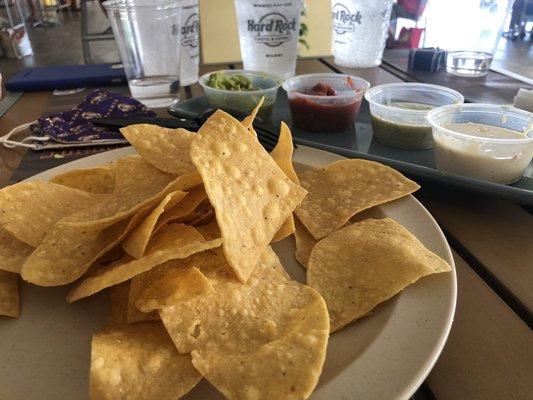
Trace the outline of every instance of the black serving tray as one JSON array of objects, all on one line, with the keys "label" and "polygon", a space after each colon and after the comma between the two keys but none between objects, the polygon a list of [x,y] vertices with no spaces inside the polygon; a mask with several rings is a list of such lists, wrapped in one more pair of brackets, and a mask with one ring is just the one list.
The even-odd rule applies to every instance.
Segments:
[{"label": "black serving tray", "polygon": [[[293,138],[296,145],[304,145],[332,152],[348,158],[361,158],[377,161],[390,166],[413,178],[463,189],[469,191],[493,196],[526,205],[533,205],[533,166],[529,166],[521,180],[511,185],[502,185],[453,174],[441,172],[435,169],[433,150],[419,150],[413,151],[396,149],[380,144],[373,139],[368,103],[364,100],[354,129],[337,133],[313,133],[305,132],[293,127],[286,93],[281,89],[270,121],[263,121],[272,125],[271,130],[277,133],[281,121],[285,121],[292,129]],[[169,112],[175,111],[193,116],[199,116],[210,108],[206,98],[202,96],[191,100],[178,103]]]}]

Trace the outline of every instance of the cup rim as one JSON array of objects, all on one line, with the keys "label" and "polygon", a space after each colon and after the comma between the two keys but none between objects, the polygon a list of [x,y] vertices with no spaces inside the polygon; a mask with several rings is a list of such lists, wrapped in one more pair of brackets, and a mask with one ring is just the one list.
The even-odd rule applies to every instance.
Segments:
[{"label": "cup rim", "polygon": [[108,11],[126,11],[143,10],[147,10],[180,9],[184,5],[185,1],[183,0],[156,0],[151,4],[132,4],[127,1],[129,0],[107,0],[102,3],[102,6]]},{"label": "cup rim", "polygon": [[[370,88],[371,84],[366,80],[360,77],[352,75],[339,73],[312,73],[310,74],[305,74],[294,76],[283,81],[282,86],[287,93],[294,92],[298,94],[298,96],[312,100],[323,100],[329,97],[332,99],[346,99],[355,97],[360,94],[362,96]],[[328,78],[338,78],[342,77],[351,79],[354,84],[360,84],[357,90],[343,92],[333,96],[321,96],[302,93],[288,87],[291,81],[293,81],[308,77],[317,78],[321,77]]]},{"label": "cup rim", "polygon": [[403,88],[409,90],[418,89],[449,94],[455,97],[455,103],[451,104],[452,106],[459,105],[464,103],[464,96],[457,91],[443,86],[423,83],[409,82],[401,82],[399,83],[392,83],[375,86],[366,91],[364,98],[372,105],[379,106],[398,114],[409,115],[416,115],[423,116],[427,115],[430,110],[413,110],[390,106],[376,101],[372,97],[376,94],[388,89],[401,89]]},{"label": "cup rim", "polygon": [[457,56],[461,55],[470,54],[488,56],[488,58],[493,58],[495,54],[488,52],[484,51],[472,50],[468,50],[464,49],[466,50],[458,50],[450,51],[448,52],[448,56],[452,55],[453,56]]},{"label": "cup rim", "polygon": [[451,136],[471,141],[498,144],[523,144],[533,142],[533,136],[529,136],[533,133],[533,122],[530,123],[527,129],[524,133],[526,137],[522,138],[506,139],[499,138],[481,137],[458,132],[444,127],[435,120],[438,113],[449,113],[460,108],[472,109],[480,111],[499,111],[503,116],[512,114],[517,117],[520,117],[531,120],[533,119],[533,114],[523,110],[510,106],[481,103],[468,103],[466,104],[457,104],[447,105],[435,108],[428,112],[427,119],[433,129],[438,129]]},{"label": "cup rim", "polygon": [[[266,93],[276,90],[280,87],[283,80],[279,77],[273,74],[268,73],[260,71],[249,70],[241,69],[223,69],[219,70],[213,71],[204,74],[200,76],[198,81],[204,90],[205,92],[205,88],[221,93],[231,93],[237,95],[246,95]],[[216,72],[221,72],[228,75],[251,75],[263,77],[270,79],[275,83],[272,87],[263,89],[242,91],[215,88],[207,85],[207,80],[211,74],[218,73]]]}]

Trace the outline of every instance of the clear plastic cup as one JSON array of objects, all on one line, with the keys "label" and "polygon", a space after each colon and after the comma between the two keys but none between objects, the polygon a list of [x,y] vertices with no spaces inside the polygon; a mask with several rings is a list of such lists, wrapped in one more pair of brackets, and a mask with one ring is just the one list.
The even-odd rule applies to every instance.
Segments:
[{"label": "clear plastic cup", "polygon": [[373,133],[373,137],[380,143],[388,146],[405,150],[418,150],[429,149],[433,147],[432,131],[430,123],[425,119],[430,109],[446,105],[464,103],[464,97],[457,91],[444,87],[435,85],[418,83],[392,83],[373,87],[365,93],[365,98],[369,103]]},{"label": "clear plastic cup", "polygon": [[351,68],[361,68],[374,67],[381,64],[389,27],[391,13],[394,1],[390,0],[332,0],[332,48],[335,64]]},{"label": "clear plastic cup", "polygon": [[199,71],[200,48],[199,25],[199,0],[185,0],[181,13],[181,29],[180,48],[181,52],[180,59],[181,65],[180,80],[181,86],[188,86],[198,81]]},{"label": "clear plastic cup", "polygon": [[235,0],[235,4],[241,51],[244,69],[272,73],[285,79],[294,75],[298,50],[300,23],[300,17],[302,4],[302,0]]},{"label": "clear plastic cup", "polygon": [[491,63],[493,59],[493,55],[490,53],[478,51],[456,51],[452,52],[448,52],[446,64],[446,71],[450,74],[465,77],[481,77],[487,75],[490,68]]},{"label": "clear plastic cup", "polygon": [[149,107],[155,108],[168,106],[173,102],[178,100],[180,73],[180,20],[182,0],[109,0],[103,3],[110,21],[128,81],[131,95]]},{"label": "clear plastic cup", "polygon": [[[288,96],[293,124],[300,129],[311,132],[322,132],[331,133],[343,131],[353,128],[357,116],[359,111],[364,93],[370,86],[370,82],[355,76],[332,73],[317,73],[297,76],[287,80],[282,85]],[[310,90],[317,84],[329,85],[337,94],[332,96],[324,96],[309,94]]]},{"label": "clear plastic cup", "polygon": [[[435,152],[436,166],[439,170],[482,180],[504,184],[514,183],[520,179],[533,158],[533,114],[513,107],[488,104],[463,104],[456,106],[446,106],[437,108],[429,112],[428,119],[433,129],[433,136],[435,144]],[[508,129],[520,133],[514,138],[482,137],[461,132],[456,126],[448,124],[472,123]]]},{"label": "clear plastic cup", "polygon": [[429,2],[425,14],[426,25],[424,37],[424,47],[439,47],[448,51],[446,71],[453,75],[468,77],[481,77],[487,74],[498,42],[501,36],[502,31],[514,0],[445,0]]},{"label": "clear plastic cup", "polygon": [[[209,103],[211,107],[222,109],[226,111],[241,114],[249,114],[263,96],[265,98],[262,106],[259,111],[259,117],[268,118],[272,112],[276,101],[278,90],[281,84],[281,79],[274,75],[258,71],[236,70],[222,70],[204,74],[200,77],[199,82],[203,89]],[[258,90],[242,91],[236,91],[214,88],[207,85],[210,75],[219,72],[229,76],[234,75],[244,76],[249,79],[254,87],[258,88]]]}]

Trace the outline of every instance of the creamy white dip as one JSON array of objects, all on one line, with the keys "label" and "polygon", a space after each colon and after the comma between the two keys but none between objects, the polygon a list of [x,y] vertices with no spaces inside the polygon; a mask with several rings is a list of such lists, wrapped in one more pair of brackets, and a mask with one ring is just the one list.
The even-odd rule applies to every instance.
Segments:
[{"label": "creamy white dip", "polygon": [[[520,179],[533,158],[533,139],[527,141],[527,135],[521,132],[494,126],[468,122],[469,123],[451,123],[443,124],[442,127],[451,131],[469,135],[470,138],[462,138],[449,135],[443,130],[434,130],[435,157],[437,169],[444,171],[497,183],[506,184],[514,183]],[[504,142],[491,141],[490,139],[509,139]],[[482,138],[490,138],[484,142]]]}]

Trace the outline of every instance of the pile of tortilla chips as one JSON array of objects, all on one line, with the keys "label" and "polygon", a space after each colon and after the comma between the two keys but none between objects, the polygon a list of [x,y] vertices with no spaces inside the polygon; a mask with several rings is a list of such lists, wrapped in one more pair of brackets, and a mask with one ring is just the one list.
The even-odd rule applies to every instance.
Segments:
[{"label": "pile of tortilla chips", "polygon": [[[121,130],[140,155],[124,157],[109,165],[70,172],[54,177],[51,182],[27,182],[0,189],[0,315],[16,317],[19,313],[18,274],[26,281],[41,286],[73,285],[67,300],[76,301],[107,289],[112,303],[106,329],[92,338],[90,380],[90,399],[179,399],[204,378],[228,399],[308,399],[317,384],[324,363],[329,335],[333,331],[369,313],[372,309],[424,275],[450,270],[445,262],[422,245],[414,236],[391,219],[367,220],[352,224],[349,219],[363,210],[406,196],[419,186],[388,167],[367,161],[345,160],[297,176],[292,163],[293,144],[289,128],[283,123],[278,146],[269,154],[263,149],[253,131],[251,116],[242,123],[219,110],[195,133],[146,125],[131,126]],[[297,260],[307,267],[307,286],[290,278],[269,244],[295,234]]]}]

